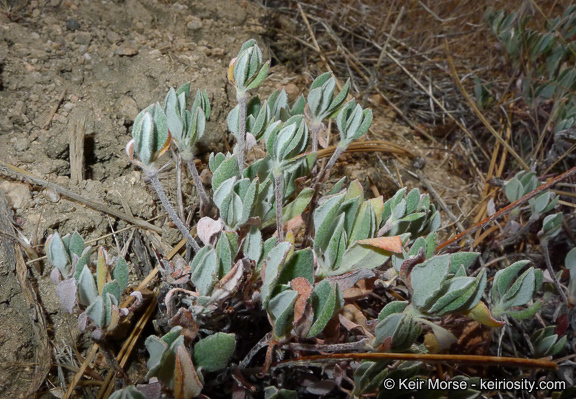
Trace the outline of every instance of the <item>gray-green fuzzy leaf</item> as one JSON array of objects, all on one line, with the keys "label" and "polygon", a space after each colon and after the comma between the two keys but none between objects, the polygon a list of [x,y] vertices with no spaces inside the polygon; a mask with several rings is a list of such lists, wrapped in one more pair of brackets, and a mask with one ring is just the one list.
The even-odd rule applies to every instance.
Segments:
[{"label": "gray-green fuzzy leaf", "polygon": [[292,244],[288,242],[282,242],[276,246],[269,252],[265,261],[266,267],[264,274],[263,284],[261,290],[261,294],[263,306],[266,306],[270,298],[270,296],[277,282],[281,270],[281,266],[285,260],[286,256],[292,247]]},{"label": "gray-green fuzzy leaf", "polygon": [[444,280],[449,271],[449,266],[450,262],[449,255],[440,255],[427,260],[423,263],[415,266],[412,270],[410,276],[413,293],[412,303],[419,308],[427,308],[436,295],[441,289]]},{"label": "gray-green fuzzy leaf", "polygon": [[239,177],[240,173],[237,159],[236,155],[232,155],[223,161],[213,173],[212,182],[212,186],[214,190],[217,190],[220,185],[225,181],[233,177]]},{"label": "gray-green fuzzy leaf", "polygon": [[95,301],[98,296],[97,288],[92,273],[86,264],[83,268],[78,281],[78,300],[80,304],[84,306],[88,306]]},{"label": "gray-green fuzzy leaf", "polygon": [[291,330],[294,311],[294,304],[298,296],[298,292],[291,290],[286,290],[277,295],[269,301],[267,308],[274,320],[274,334],[278,337],[283,337]]},{"label": "gray-green fuzzy leaf", "polygon": [[218,332],[198,341],[194,346],[194,353],[193,360],[196,368],[209,372],[218,371],[224,369],[227,365],[236,348],[235,334],[230,334]]},{"label": "gray-green fuzzy leaf", "polygon": [[328,280],[324,280],[317,284],[314,288],[310,296],[309,300],[312,306],[314,317],[313,323],[308,333],[308,338],[314,337],[322,332],[333,315],[342,308],[344,301],[343,296],[337,285],[332,286]]}]

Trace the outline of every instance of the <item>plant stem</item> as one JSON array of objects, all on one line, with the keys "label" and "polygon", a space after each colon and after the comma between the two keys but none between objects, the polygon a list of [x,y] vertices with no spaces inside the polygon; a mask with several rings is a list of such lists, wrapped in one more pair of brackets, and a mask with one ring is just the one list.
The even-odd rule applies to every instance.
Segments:
[{"label": "plant stem", "polygon": [[283,193],[283,174],[274,172],[275,187],[276,207],[276,217],[278,237],[279,241],[282,242],[284,241],[283,223],[282,221],[283,211],[282,207]]},{"label": "plant stem", "polygon": [[345,152],[348,146],[342,146],[339,144],[336,148],[334,152],[323,170],[319,175],[319,179],[316,184],[318,184],[322,185],[324,181],[328,176],[325,176],[328,171],[328,175],[340,156]]},{"label": "plant stem", "polygon": [[187,161],[188,170],[192,176],[197,192],[200,198],[201,204],[201,208],[203,212],[208,212],[212,206],[212,202],[207,195],[201,180],[197,169],[193,160],[194,159]]},{"label": "plant stem", "polygon": [[238,149],[238,163],[240,171],[240,175],[243,176],[244,164],[244,159],[246,128],[246,118],[247,98],[247,94],[244,92],[237,93],[237,98],[239,105],[239,116]]},{"label": "plant stem", "polygon": [[305,247],[311,244],[313,238],[312,236],[312,232],[314,228],[313,213],[318,204],[318,200],[320,189],[325,179],[325,175],[331,171],[340,155],[347,150],[347,146],[342,146],[339,144],[336,148],[329,161],[321,172],[317,176],[314,186],[314,192],[309,206],[309,210],[306,216],[305,223],[305,232],[302,247]]},{"label": "plant stem", "polygon": [[550,276],[554,283],[556,289],[559,293],[564,303],[568,305],[568,299],[565,293],[562,288],[560,283],[554,271],[553,267],[551,263],[550,258],[548,247],[548,243],[547,239],[541,239],[541,246],[544,253],[545,262]]},{"label": "plant stem", "polygon": [[312,122],[310,130],[311,130],[312,142],[312,152],[314,152],[318,151],[319,135],[325,127],[321,122],[315,123],[317,122]]},{"label": "plant stem", "polygon": [[194,250],[197,254],[200,250],[200,248],[188,229],[182,221],[178,216],[176,212],[170,203],[162,185],[159,180],[158,175],[156,171],[151,172],[147,171],[147,175],[150,179],[152,187],[156,192],[164,208],[168,213],[170,218],[176,226],[187,241],[187,245],[191,246]]},{"label": "plant stem", "polygon": [[184,209],[182,195],[182,158],[179,152],[175,152],[176,171],[177,185],[177,199],[179,215],[180,219],[184,219]]}]

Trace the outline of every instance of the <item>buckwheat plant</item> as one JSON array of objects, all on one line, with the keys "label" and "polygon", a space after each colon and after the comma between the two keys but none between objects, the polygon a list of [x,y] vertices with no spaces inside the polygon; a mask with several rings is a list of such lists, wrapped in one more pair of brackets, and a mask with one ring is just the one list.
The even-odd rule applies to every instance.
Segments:
[{"label": "buckwheat plant", "polygon": [[[349,99],[349,82],[335,96],[336,78],[327,72],[313,82],[307,97],[301,96],[290,106],[285,91],[275,91],[265,100],[248,95],[265,81],[269,66],[255,40],[246,41],[229,67],[227,76],[236,89],[238,104],[227,116],[228,128],[237,140],[232,153],[211,153],[206,166],[212,174],[211,192],[203,188],[193,161],[194,144],[203,133],[211,110],[206,92],[198,90],[193,104],[189,107],[190,83],[169,91],[162,107],[156,102],[137,116],[126,151],[133,163],[143,169],[165,208],[195,252],[191,261],[159,259],[159,268],[167,291],[162,306],[164,324],[172,328],[161,337],[147,337],[149,384],[124,388],[116,398],[157,398],[161,388],[171,390],[176,397],[188,399],[197,396],[210,384],[203,374],[210,373],[212,381],[230,381],[226,389],[248,393],[255,356],[261,349],[268,348],[259,375],[266,375],[275,360],[291,359],[297,350],[322,353],[392,351],[427,352],[421,342],[423,329],[431,329],[437,342],[436,350],[446,351],[457,338],[441,320],[458,313],[495,328],[505,324],[505,316],[524,318],[537,312],[541,302],[531,303],[542,282],[542,273],[522,260],[496,273],[489,296],[488,270],[476,267],[478,252],[436,254],[436,231],[440,226],[440,216],[427,194],[404,188],[389,198],[366,198],[361,182],[342,179],[326,190],[321,189],[334,165],[353,140],[360,138],[372,124],[372,112]],[[54,277],[65,276],[59,286],[76,287],[76,280],[84,287],[78,303],[91,309],[85,313],[102,329],[114,322],[116,306],[125,287],[125,263],[119,260],[110,279],[100,265],[95,277],[86,264],[86,253],[77,236],[60,240],[56,234],[47,245],[50,262],[57,267]],[[158,179],[160,159],[172,143],[189,168],[202,204],[215,206],[216,217],[202,216],[195,225],[201,247],[174,211]],[[342,389],[344,379],[354,386],[346,392],[359,395],[376,391],[385,377],[400,374],[411,376],[426,372],[421,362],[407,362],[398,367],[383,361],[358,363],[338,372],[347,377],[334,380],[336,369],[328,367],[317,373],[331,389]],[[371,290],[359,288],[374,283],[402,293],[404,300],[386,301],[376,319],[368,320],[354,302],[368,295]],[[323,170],[316,166],[319,135],[329,118],[333,118],[340,137],[334,153]],[[271,326],[263,332],[255,328],[251,336],[236,322],[254,316],[267,318]],[[246,152],[255,145],[265,149],[267,154],[245,166]],[[534,338],[546,353],[555,353],[560,346],[549,347],[548,330]],[[265,393],[270,397],[293,397],[296,392],[269,386]],[[537,199],[534,208],[541,213],[549,209],[549,198]],[[75,302],[67,298],[64,305],[70,309]],[[266,383],[275,384],[272,373]],[[554,220],[544,225],[555,229]],[[103,251],[102,265],[108,264]],[[242,352],[235,346],[242,341]]]}]

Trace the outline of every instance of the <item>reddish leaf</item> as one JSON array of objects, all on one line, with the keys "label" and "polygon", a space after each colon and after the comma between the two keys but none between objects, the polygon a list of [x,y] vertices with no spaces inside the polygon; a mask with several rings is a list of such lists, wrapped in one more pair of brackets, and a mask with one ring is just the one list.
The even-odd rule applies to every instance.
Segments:
[{"label": "reddish leaf", "polygon": [[291,288],[298,292],[298,297],[295,303],[294,308],[294,324],[298,323],[304,314],[305,309],[307,301],[313,289],[310,283],[306,278],[302,277],[297,277],[290,282]]},{"label": "reddish leaf", "polygon": [[402,253],[402,241],[400,236],[394,236],[392,237],[383,237],[361,240],[357,241],[359,244],[372,246],[375,247],[380,248],[389,252],[398,253]]},{"label": "reddish leaf", "polygon": [[554,334],[556,334],[560,337],[564,336],[569,325],[569,319],[567,314],[562,314],[557,320],[557,324],[555,330],[554,329]]},{"label": "reddish leaf", "polygon": [[193,318],[192,313],[188,309],[184,308],[180,308],[175,316],[169,320],[169,326],[171,327],[180,326],[184,329],[181,332],[185,339],[185,344],[190,344],[195,338],[199,329]]},{"label": "reddish leaf", "polygon": [[174,396],[178,399],[190,399],[200,394],[202,389],[203,385],[199,379],[191,359],[189,355],[183,346],[178,346],[177,351],[176,362],[174,376]]}]

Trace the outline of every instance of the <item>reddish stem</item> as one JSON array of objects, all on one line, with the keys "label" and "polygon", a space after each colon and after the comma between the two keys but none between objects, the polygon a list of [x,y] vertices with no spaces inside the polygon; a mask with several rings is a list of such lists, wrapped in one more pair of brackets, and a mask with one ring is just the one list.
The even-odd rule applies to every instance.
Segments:
[{"label": "reddish stem", "polygon": [[503,208],[491,216],[475,224],[466,230],[441,244],[436,247],[436,251],[437,251],[457,241],[487,224],[504,215],[533,198],[543,191],[548,189],[559,182],[575,174],[576,174],[576,167],[574,167],[569,170],[525,195],[516,201]]}]

